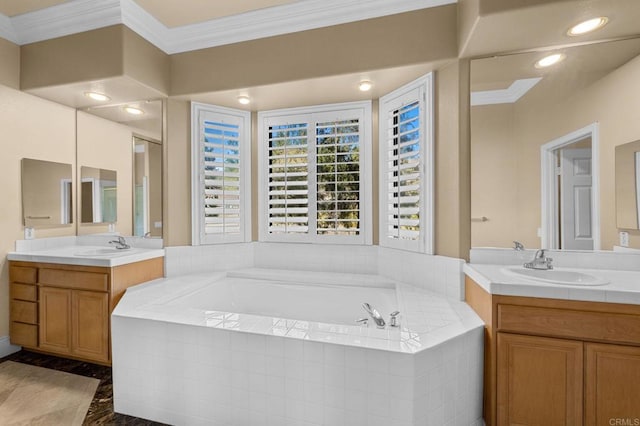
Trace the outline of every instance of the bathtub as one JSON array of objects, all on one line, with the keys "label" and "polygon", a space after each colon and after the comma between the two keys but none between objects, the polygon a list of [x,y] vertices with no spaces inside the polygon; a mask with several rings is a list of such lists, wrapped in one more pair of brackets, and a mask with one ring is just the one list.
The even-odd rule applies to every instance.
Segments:
[{"label": "bathtub", "polygon": [[[400,426],[438,424],[467,425],[482,424],[482,323],[467,305],[418,288],[373,275],[317,273],[250,269],[223,273],[181,276],[154,281],[129,289],[112,314],[112,350],[115,411],[169,424],[350,426],[383,424]],[[379,329],[370,321],[368,328],[354,322],[367,315],[361,307],[363,302],[371,303],[387,319],[390,311],[401,310],[400,327]]]}]

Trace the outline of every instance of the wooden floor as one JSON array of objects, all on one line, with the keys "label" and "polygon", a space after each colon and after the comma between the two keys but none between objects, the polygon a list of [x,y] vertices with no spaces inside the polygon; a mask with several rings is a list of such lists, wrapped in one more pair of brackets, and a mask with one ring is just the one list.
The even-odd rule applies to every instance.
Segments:
[{"label": "wooden floor", "polygon": [[147,420],[125,415],[114,413],[113,408],[113,392],[111,368],[90,363],[55,357],[31,352],[24,350],[0,359],[0,363],[9,360],[84,376],[96,378],[101,380],[84,421],[84,425],[131,425],[135,426],[158,425],[162,424]]}]

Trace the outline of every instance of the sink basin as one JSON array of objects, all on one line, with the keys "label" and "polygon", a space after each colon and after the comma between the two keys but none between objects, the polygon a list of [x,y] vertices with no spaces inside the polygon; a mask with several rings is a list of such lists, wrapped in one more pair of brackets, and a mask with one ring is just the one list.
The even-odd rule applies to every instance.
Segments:
[{"label": "sink basin", "polygon": [[503,273],[510,275],[542,282],[556,284],[580,286],[596,286],[609,284],[610,282],[599,277],[586,273],[570,270],[560,270],[556,269],[550,270],[542,270],[528,269],[521,266],[502,268]]},{"label": "sink basin", "polygon": [[130,254],[132,250],[128,249],[123,249],[119,250],[114,248],[100,248],[96,249],[90,249],[74,253],[75,256],[88,257],[115,257]]}]

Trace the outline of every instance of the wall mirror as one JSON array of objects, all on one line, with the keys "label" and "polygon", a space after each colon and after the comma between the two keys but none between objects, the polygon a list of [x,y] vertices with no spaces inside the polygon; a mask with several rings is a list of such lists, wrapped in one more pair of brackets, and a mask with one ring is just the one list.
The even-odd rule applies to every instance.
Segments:
[{"label": "wall mirror", "polygon": [[[513,240],[521,241],[528,248],[548,248],[584,250],[597,249],[611,250],[618,242],[616,217],[637,215],[637,207],[630,202],[621,204],[616,212],[615,187],[616,175],[615,152],[617,146],[640,138],[640,122],[636,119],[640,107],[640,38],[629,39],[477,59],[471,61],[471,121],[472,247],[513,247]],[[550,53],[561,53],[564,60],[547,68],[536,68],[536,61]],[[585,246],[572,245],[578,240],[589,241]]]},{"label": "wall mirror", "polygon": [[616,213],[617,227],[621,229],[640,230],[640,140],[632,142],[617,146],[615,150],[615,175]]},{"label": "wall mirror", "polygon": [[81,167],[80,190],[80,211],[81,223],[92,223],[96,224],[105,223],[113,223],[117,222],[117,175],[116,171],[83,166]]},{"label": "wall mirror", "polygon": [[23,223],[25,227],[38,228],[48,228],[69,225],[73,223],[73,195],[72,168],[71,164],[59,163],[40,160],[23,158],[21,164]]}]

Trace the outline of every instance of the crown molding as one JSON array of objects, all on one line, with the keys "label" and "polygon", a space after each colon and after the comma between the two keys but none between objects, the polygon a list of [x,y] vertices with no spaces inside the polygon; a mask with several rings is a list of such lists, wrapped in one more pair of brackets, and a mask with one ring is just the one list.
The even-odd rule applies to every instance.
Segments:
[{"label": "crown molding", "polygon": [[456,3],[456,0],[306,0],[194,24],[171,28],[167,27],[132,0],[76,0],[9,18],[0,13],[0,36],[21,45],[96,29],[117,24],[123,24],[168,54],[172,54],[324,27]]},{"label": "crown molding", "polygon": [[0,37],[5,39],[15,44],[19,44],[17,35],[13,27],[11,19],[4,15],[0,13]]},{"label": "crown molding", "polygon": [[536,78],[532,78],[515,80],[508,88],[504,89],[485,91],[471,92],[471,106],[491,105],[496,104],[515,103],[538,83],[543,77],[538,77]]}]

